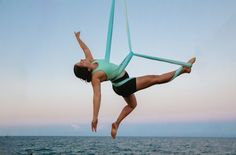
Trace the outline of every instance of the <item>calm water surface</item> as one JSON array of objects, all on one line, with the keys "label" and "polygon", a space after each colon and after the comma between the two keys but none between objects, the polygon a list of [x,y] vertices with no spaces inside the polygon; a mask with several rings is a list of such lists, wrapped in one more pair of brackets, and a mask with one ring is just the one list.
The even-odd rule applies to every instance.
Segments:
[{"label": "calm water surface", "polygon": [[58,154],[67,155],[87,154],[91,155],[96,154],[109,154],[107,155],[116,154],[143,154],[160,155],[164,154],[195,155],[199,154],[210,155],[236,155],[236,138],[180,138],[148,137],[119,137],[115,140],[111,139],[111,137],[0,137],[0,155],[30,155],[28,154],[37,155],[54,155]]}]

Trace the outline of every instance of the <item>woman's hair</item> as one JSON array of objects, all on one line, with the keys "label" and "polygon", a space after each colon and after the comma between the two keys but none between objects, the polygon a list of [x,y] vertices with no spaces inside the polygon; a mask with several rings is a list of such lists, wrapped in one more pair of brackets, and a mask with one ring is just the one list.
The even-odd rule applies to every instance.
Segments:
[{"label": "woman's hair", "polygon": [[88,82],[91,82],[92,75],[91,71],[89,71],[87,67],[82,67],[75,64],[74,67],[74,72],[75,76]]}]

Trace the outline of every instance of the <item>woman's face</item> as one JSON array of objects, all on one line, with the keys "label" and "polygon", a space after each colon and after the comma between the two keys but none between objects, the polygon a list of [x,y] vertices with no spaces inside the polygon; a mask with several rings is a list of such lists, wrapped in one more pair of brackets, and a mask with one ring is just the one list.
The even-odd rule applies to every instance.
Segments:
[{"label": "woman's face", "polygon": [[85,59],[81,59],[81,60],[78,65],[82,67],[89,67],[90,66],[90,62],[89,61]]}]

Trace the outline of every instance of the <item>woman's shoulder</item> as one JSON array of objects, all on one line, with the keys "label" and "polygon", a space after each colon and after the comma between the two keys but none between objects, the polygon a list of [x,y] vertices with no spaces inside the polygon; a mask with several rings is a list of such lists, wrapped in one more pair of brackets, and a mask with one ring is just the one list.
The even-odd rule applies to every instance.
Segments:
[{"label": "woman's shoulder", "polygon": [[96,69],[92,71],[92,79],[98,79],[102,82],[107,80],[107,78],[106,73],[102,70],[96,70]]}]

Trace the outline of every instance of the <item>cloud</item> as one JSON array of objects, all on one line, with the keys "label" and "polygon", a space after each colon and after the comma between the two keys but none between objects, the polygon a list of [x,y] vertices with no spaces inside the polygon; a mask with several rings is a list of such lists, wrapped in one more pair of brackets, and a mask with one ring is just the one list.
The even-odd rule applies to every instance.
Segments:
[{"label": "cloud", "polygon": [[71,124],[71,127],[76,130],[82,129],[81,128],[79,125],[75,124]]}]

